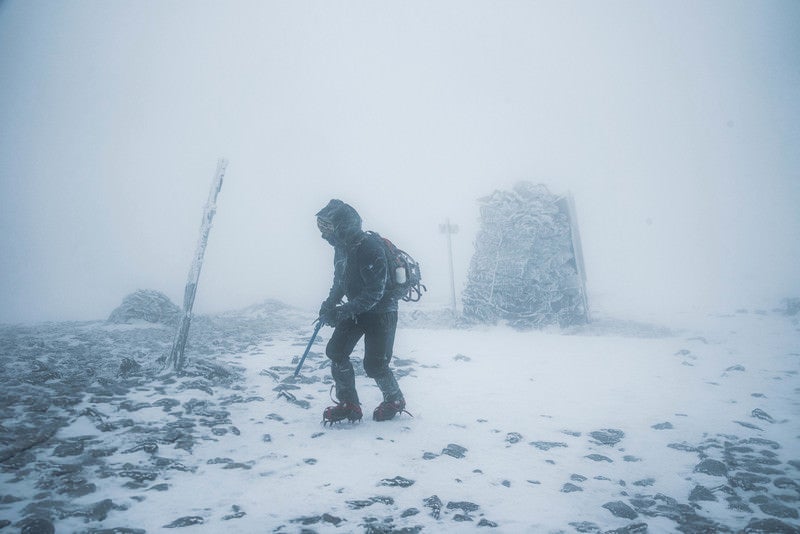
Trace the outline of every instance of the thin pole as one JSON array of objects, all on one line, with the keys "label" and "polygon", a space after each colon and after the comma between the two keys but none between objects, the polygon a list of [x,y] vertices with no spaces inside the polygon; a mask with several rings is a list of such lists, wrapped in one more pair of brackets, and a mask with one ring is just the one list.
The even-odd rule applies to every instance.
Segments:
[{"label": "thin pole", "polygon": [[201,269],[213,218],[216,212],[216,200],[221,188],[228,160],[220,159],[218,163],[206,205],[205,205],[196,252],[190,269],[184,294],[183,313],[180,322],[167,363],[167,368],[171,367],[174,371],[180,372],[185,364],[185,357],[184,352],[192,316],[192,310],[195,298]]},{"label": "thin pole", "polygon": [[447,240],[451,292],[451,305],[454,316],[457,316],[457,308],[454,274],[454,265],[452,247],[452,234],[459,232],[458,231],[458,226],[451,224],[449,218],[447,218],[445,223],[440,225],[440,231],[446,234]]}]

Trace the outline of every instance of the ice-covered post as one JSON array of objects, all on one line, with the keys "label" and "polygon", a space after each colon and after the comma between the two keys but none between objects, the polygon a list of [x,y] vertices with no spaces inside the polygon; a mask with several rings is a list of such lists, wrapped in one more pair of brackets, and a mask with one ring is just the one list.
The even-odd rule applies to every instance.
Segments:
[{"label": "ice-covered post", "polygon": [[459,231],[459,229],[457,225],[450,223],[449,218],[447,218],[445,223],[440,225],[440,229],[441,233],[445,233],[447,237],[448,254],[451,289],[451,302],[453,315],[457,316],[456,294],[455,290],[454,269],[452,247],[452,241],[451,236]]},{"label": "ice-covered post", "polygon": [[185,363],[184,351],[187,339],[197,287],[205,251],[212,224],[212,220],[216,212],[216,205],[217,197],[221,189],[224,175],[228,162],[224,159],[219,159],[207,202],[205,206],[195,256],[191,265],[184,294],[183,307],[183,313],[174,340],[171,352],[165,366],[177,372],[181,371]]}]

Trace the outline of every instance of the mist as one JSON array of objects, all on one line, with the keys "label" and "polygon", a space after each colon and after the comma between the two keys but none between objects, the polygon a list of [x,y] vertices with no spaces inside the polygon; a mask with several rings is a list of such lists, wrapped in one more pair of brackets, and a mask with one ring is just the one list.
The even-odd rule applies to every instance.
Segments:
[{"label": "mist", "polygon": [[577,206],[591,303],[611,313],[646,314],[660,311],[763,306],[799,294],[800,205],[800,3],[792,1],[740,2],[363,2],[5,1],[0,11],[0,323],[102,319],[132,290],[158,289],[180,304],[217,158],[230,160],[206,254],[194,311],[201,313],[237,308],[271,297],[314,310],[327,294],[332,275],[332,250],[319,236],[313,215],[333,197],[347,201],[361,213],[366,227],[386,235],[421,262],[428,303],[449,304],[448,253],[439,226],[447,217],[461,229],[453,238],[457,291],[463,288],[479,224],[477,199],[522,180],[545,184],[555,193],[572,192]]}]

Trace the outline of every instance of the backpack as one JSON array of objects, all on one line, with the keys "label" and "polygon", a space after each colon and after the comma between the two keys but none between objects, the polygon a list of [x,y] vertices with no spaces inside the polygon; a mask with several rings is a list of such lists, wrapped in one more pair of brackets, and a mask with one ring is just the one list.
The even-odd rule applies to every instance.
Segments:
[{"label": "backpack", "polygon": [[421,276],[420,265],[406,252],[400,249],[391,241],[375,232],[366,232],[370,235],[376,237],[383,246],[387,256],[387,269],[389,273],[387,287],[387,292],[391,293],[399,300],[410,302],[416,302],[420,300],[422,293],[428,289],[421,282]]}]

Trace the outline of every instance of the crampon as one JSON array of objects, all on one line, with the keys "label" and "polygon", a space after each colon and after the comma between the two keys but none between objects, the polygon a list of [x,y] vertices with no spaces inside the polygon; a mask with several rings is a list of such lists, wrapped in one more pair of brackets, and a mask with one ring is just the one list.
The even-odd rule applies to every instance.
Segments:
[{"label": "crampon", "polygon": [[401,397],[400,399],[393,401],[384,401],[377,407],[375,409],[373,413],[373,420],[378,421],[386,421],[392,419],[399,413],[405,413],[413,417],[409,412],[404,409],[406,405],[405,400]]},{"label": "crampon", "polygon": [[345,420],[352,422],[359,421],[362,419],[363,415],[361,408],[357,403],[341,402],[335,405],[327,407],[324,411],[322,424],[332,424]]},{"label": "crampon", "polygon": [[331,390],[331,400],[337,404],[327,407],[323,413],[322,425],[331,424],[342,421],[346,419],[350,422],[360,421],[364,415],[358,402],[341,402],[334,398],[332,394],[334,388],[332,385]]}]

